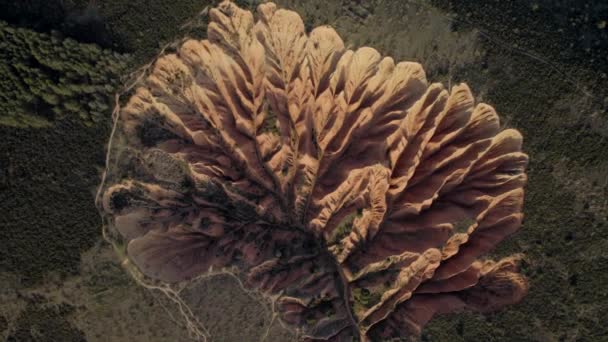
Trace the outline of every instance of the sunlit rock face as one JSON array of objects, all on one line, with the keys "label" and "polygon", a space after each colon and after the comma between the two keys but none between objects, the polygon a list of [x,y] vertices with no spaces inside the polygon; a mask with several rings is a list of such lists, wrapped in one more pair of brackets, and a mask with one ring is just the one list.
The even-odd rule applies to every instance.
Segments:
[{"label": "sunlit rock face", "polygon": [[368,47],[349,51],[332,27],[317,27],[308,34],[299,15],[267,3],[259,6],[256,17],[227,1],[209,12],[208,40],[186,40],[175,53],[160,57],[120,113],[119,128],[137,157],[132,170],[104,187],[102,206],[111,227],[126,245],[127,256],[145,276],[167,283],[183,282],[215,269],[234,266],[250,288],[276,298],[276,311],[307,340],[379,340],[417,335],[433,315],[463,310],[490,311],[518,301],[524,296],[528,285],[518,270],[519,255],[493,262],[482,257],[521,226],[526,157],[521,151],[522,136],[514,129],[500,130],[499,120],[492,106],[477,104],[465,83],[448,90],[440,84],[429,84],[419,63],[396,62]]}]

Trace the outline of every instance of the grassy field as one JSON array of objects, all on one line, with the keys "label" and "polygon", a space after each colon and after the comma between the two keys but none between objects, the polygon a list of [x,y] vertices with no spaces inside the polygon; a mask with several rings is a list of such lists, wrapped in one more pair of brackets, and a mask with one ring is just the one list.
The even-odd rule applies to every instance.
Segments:
[{"label": "grassy field", "polygon": [[[282,0],[277,3],[299,10],[308,26],[333,24],[351,46],[369,45],[400,60],[414,60],[423,63],[430,79],[451,84],[466,81],[480,100],[494,105],[505,127],[518,128],[525,137],[524,148],[531,158],[523,229],[500,246],[495,255],[525,252],[525,271],[531,282],[530,292],[523,302],[493,315],[457,314],[438,318],[428,325],[421,338],[431,341],[608,341],[608,328],[601,320],[608,315],[608,254],[608,114],[607,7],[600,1],[481,1],[361,1]],[[187,339],[161,308],[167,303],[134,285],[104,250],[97,250],[101,223],[91,199],[103,164],[103,154],[111,120],[89,127],[69,118],[54,122],[51,127],[35,129],[0,128],[0,201],[3,212],[9,212],[0,219],[2,306],[15,309],[0,311],[0,335],[15,340],[107,340],[103,327],[123,321],[112,341]],[[130,71],[152,58],[163,45],[188,30],[179,26],[200,12],[209,1],[180,0],[170,1],[109,1],[59,0],[14,2],[0,9],[0,18],[11,24],[47,32],[53,29],[82,42],[93,43],[129,55]],[[255,302],[242,300],[242,313],[254,312]],[[222,322],[215,322],[216,336],[223,336]],[[166,327],[164,337],[158,327]],[[222,286],[212,282],[205,287]],[[255,2],[243,0],[245,6]]]}]

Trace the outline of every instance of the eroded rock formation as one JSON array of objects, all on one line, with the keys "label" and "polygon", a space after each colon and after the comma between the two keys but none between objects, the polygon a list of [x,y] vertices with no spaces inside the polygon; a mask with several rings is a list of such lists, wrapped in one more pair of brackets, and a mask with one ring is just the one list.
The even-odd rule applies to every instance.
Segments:
[{"label": "eroded rock formation", "polygon": [[434,315],[466,309],[486,312],[520,300],[527,290],[526,280],[518,273],[518,255],[498,261],[483,260],[483,256],[520,227],[527,156],[521,152],[522,136],[513,129],[501,130],[493,107],[476,103],[465,83],[447,90],[440,84],[429,84],[419,63],[396,62],[368,47],[349,51],[332,27],[318,27],[307,34],[300,16],[269,3],[259,5],[257,23],[252,14],[227,1],[211,11],[207,41],[187,40],[174,53],[161,56],[120,113],[120,127],[134,156],[127,172],[104,187],[102,208],[127,249],[128,256],[146,276],[170,283],[185,281],[216,267],[238,266],[250,287],[278,297],[277,306],[283,321],[299,328],[306,340],[384,339],[417,334]]}]

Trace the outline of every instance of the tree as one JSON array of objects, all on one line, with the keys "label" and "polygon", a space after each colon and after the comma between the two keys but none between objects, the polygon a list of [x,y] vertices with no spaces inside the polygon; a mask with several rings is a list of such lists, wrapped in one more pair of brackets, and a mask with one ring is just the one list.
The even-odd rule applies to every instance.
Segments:
[{"label": "tree", "polygon": [[45,34],[26,29],[10,27],[6,22],[0,22],[0,124],[16,127],[43,127],[51,125],[56,120],[67,118],[78,118],[88,125],[92,125],[109,117],[113,92],[117,91],[120,84],[120,77],[126,68],[127,56],[116,53],[109,50],[104,50],[93,44],[81,44],[69,38],[64,39],[56,34]]}]

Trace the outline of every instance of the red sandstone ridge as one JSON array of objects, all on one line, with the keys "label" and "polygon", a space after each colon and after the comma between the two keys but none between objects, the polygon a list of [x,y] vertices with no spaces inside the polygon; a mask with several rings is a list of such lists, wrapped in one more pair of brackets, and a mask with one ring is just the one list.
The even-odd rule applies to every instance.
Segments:
[{"label": "red sandstone ridge", "polygon": [[127,246],[128,257],[149,277],[172,283],[190,279],[213,268],[235,266],[243,272],[249,286],[280,297],[277,303],[283,321],[300,329],[306,340],[384,339],[417,334],[434,315],[461,310],[491,311],[520,300],[527,290],[526,280],[518,273],[517,256],[494,262],[482,257],[521,226],[526,157],[521,151],[522,136],[513,129],[500,131],[498,117],[491,106],[476,103],[465,83],[446,90],[440,83],[429,84],[419,63],[396,62],[368,47],[348,51],[332,27],[317,27],[307,35],[299,15],[267,3],[259,6],[257,23],[252,14],[227,1],[210,11],[208,40],[187,40],[173,54],[161,56],[120,113],[120,127],[133,157],[122,174],[105,187],[103,207],[113,228]]}]

